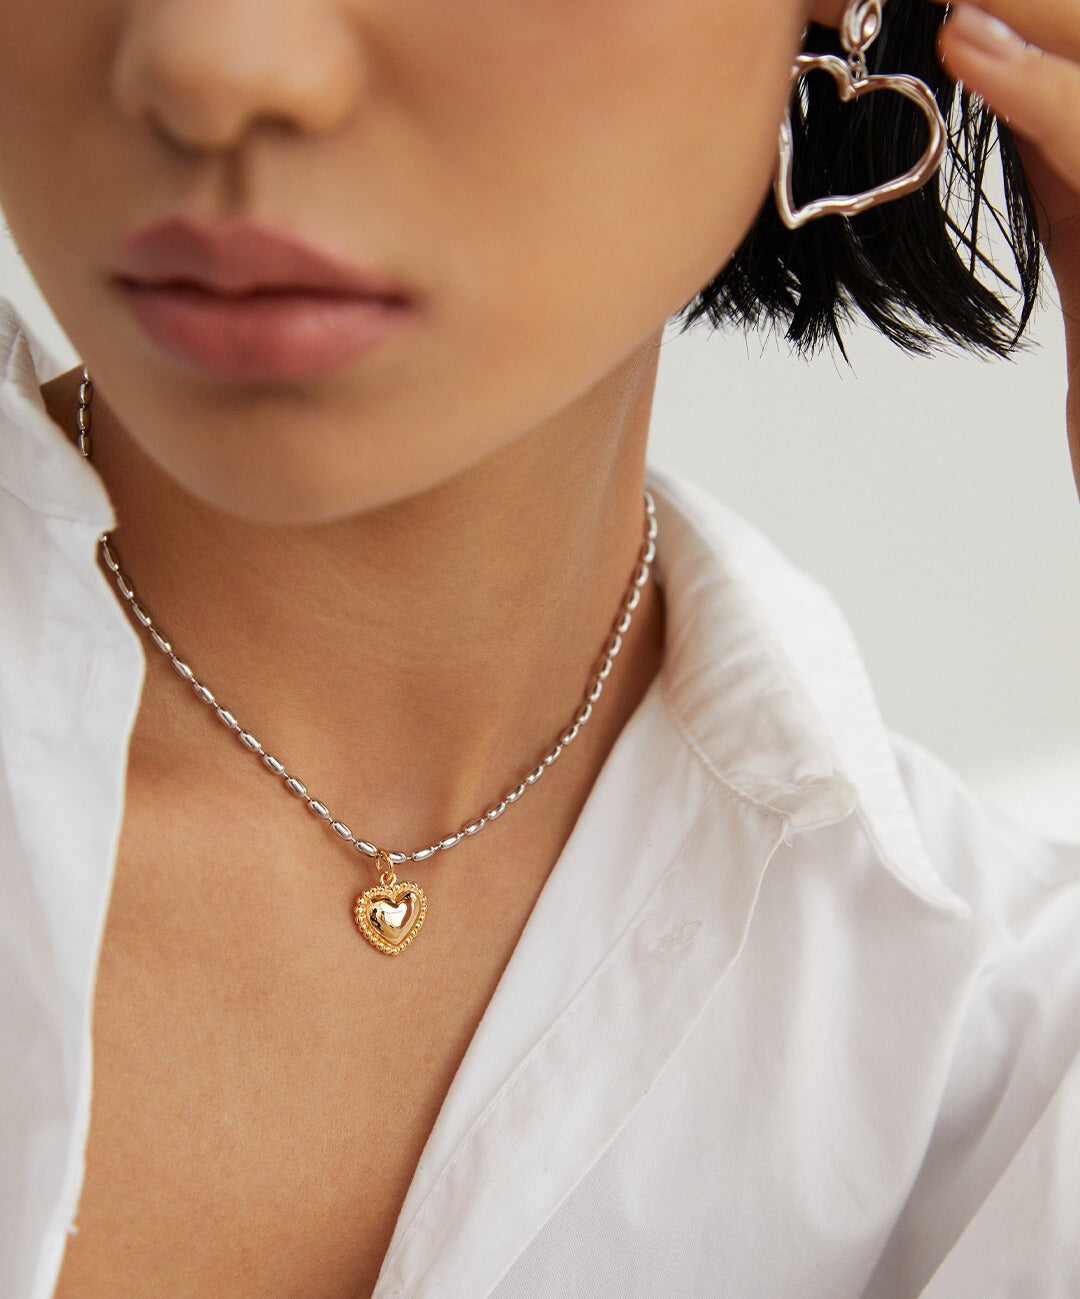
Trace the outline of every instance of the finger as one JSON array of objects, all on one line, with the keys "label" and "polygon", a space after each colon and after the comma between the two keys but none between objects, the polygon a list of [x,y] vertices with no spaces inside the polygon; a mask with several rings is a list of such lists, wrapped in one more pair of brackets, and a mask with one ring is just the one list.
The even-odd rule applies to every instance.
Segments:
[{"label": "finger", "polygon": [[947,73],[980,95],[998,116],[1006,118],[1013,131],[1037,143],[1049,163],[1071,184],[1080,185],[1080,65],[1024,44],[1014,33],[970,20],[976,16],[970,5],[957,6],[939,34],[939,48]]},{"label": "finger", "polygon": [[[980,0],[964,0],[964,5],[950,5],[953,10],[974,6],[1004,23],[1024,39],[1049,53],[1080,62],[1080,4],[1075,0]],[[947,0],[932,0],[938,4],[945,4]]]}]

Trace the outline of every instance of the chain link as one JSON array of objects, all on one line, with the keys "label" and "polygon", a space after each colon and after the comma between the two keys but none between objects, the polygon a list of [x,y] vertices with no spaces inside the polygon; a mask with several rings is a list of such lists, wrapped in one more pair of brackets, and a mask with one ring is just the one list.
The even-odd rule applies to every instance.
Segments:
[{"label": "chain link", "polygon": [[[553,745],[515,787],[504,792],[483,814],[437,842],[411,852],[389,851],[357,836],[320,801],[310,796],[306,786],[286,769],[196,677],[190,666],[179,657],[137,597],[133,586],[123,573],[110,534],[102,533],[98,541],[102,558],[119,592],[158,650],[168,657],[179,676],[190,685],[198,699],[212,710],[220,722],[235,734],[242,745],[259,758],[266,769],[282,781],[287,791],[306,804],[310,812],[326,823],[333,834],[377,862],[384,860],[395,866],[407,861],[420,862],[451,848],[499,818],[531,788],[570,745],[590,719],[623,644],[650,574],[656,552],[657,524],[653,497],[647,489],[644,494],[644,537],[634,570],[606,639],[598,666],[591,676],[578,709]],[[87,460],[91,455],[90,414],[93,385],[87,370],[83,368],[77,413],[78,447]]]}]

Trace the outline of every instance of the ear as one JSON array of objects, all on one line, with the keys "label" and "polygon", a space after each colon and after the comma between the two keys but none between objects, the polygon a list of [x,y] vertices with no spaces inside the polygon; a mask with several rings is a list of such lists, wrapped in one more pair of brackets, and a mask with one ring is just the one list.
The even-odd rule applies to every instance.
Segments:
[{"label": "ear", "polygon": [[831,28],[838,29],[844,12],[848,5],[848,0],[811,0],[808,9],[807,21],[812,21]]}]

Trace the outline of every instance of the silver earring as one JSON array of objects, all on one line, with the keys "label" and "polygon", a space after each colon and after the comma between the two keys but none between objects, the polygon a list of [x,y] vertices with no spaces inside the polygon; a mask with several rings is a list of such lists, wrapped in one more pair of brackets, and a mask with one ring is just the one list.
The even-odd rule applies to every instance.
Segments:
[{"label": "silver earring", "polygon": [[793,231],[819,217],[831,214],[850,216],[911,193],[923,186],[937,173],[945,152],[946,124],[933,93],[923,80],[907,75],[868,75],[866,53],[881,31],[884,0],[849,0],[840,28],[840,39],[847,58],[830,55],[799,55],[791,69],[791,95],[798,91],[800,79],[816,69],[826,71],[834,78],[841,101],[848,102],[879,91],[894,91],[914,102],[925,114],[931,139],[923,155],[910,171],[859,194],[826,196],[796,207],[792,188],[793,158],[794,150],[790,103],[779,133],[779,164],[774,183],[775,202],[784,224]]}]

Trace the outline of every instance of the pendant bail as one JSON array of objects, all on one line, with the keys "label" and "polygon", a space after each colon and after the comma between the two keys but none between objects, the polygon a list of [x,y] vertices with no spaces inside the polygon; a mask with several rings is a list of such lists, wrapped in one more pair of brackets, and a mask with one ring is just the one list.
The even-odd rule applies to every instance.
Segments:
[{"label": "pendant bail", "polygon": [[883,0],[852,0],[843,16],[840,32],[841,44],[848,56],[858,61],[864,60],[866,52],[876,39],[881,30],[883,18]]},{"label": "pendant bail", "polygon": [[380,883],[385,886],[393,886],[396,881],[396,874],[392,860],[386,850],[376,847],[375,856],[376,865],[382,860],[386,865],[380,869]]},{"label": "pendant bail", "polygon": [[869,76],[866,53],[880,33],[883,17],[882,8],[883,0],[851,0],[841,22],[840,33],[841,43],[846,55],[853,82],[857,84],[866,80]]}]

